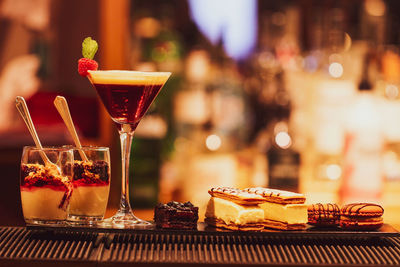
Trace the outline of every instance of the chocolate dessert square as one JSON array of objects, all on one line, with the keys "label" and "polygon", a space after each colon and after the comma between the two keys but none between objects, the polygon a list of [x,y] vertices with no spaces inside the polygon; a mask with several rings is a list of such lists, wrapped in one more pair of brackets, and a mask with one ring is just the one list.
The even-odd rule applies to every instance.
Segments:
[{"label": "chocolate dessert square", "polygon": [[198,207],[195,207],[192,203],[188,202],[183,203],[172,201],[165,204],[159,203],[155,208],[154,215],[154,219],[157,228],[172,229],[197,229],[198,213]]}]

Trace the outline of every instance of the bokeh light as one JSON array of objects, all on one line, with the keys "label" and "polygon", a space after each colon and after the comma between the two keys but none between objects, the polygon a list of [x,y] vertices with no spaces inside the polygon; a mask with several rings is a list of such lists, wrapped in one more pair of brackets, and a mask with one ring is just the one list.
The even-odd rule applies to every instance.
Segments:
[{"label": "bokeh light", "polygon": [[337,62],[334,62],[329,65],[329,73],[332,77],[336,78],[340,78],[343,74],[343,68],[342,64],[341,64]]},{"label": "bokeh light", "polygon": [[342,174],[342,170],[340,166],[336,164],[331,164],[326,167],[326,176],[331,180],[335,180],[339,179]]},{"label": "bokeh light", "polygon": [[397,98],[399,94],[399,90],[397,86],[393,84],[388,84],[385,89],[385,95],[390,99],[395,99]]},{"label": "bokeh light", "polygon": [[292,143],[292,141],[290,135],[286,132],[280,132],[276,134],[275,139],[276,144],[280,147],[284,149],[286,149],[290,147]]},{"label": "bokeh light", "polygon": [[209,135],[206,139],[206,146],[209,150],[214,151],[218,150],[221,146],[222,142],[221,139],[218,135],[212,134],[213,135]]}]

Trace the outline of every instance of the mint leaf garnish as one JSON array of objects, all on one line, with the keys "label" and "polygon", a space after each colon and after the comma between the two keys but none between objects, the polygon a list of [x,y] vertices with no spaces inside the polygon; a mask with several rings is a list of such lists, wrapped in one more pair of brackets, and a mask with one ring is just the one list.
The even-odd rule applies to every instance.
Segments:
[{"label": "mint leaf garnish", "polygon": [[82,54],[84,58],[93,59],[95,54],[96,53],[98,49],[98,45],[97,42],[90,37],[86,37],[88,38],[85,38],[82,44]]}]

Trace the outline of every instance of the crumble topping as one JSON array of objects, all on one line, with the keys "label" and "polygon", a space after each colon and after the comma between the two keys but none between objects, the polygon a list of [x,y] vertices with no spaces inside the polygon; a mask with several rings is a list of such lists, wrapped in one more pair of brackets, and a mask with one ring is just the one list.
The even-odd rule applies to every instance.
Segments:
[{"label": "crumble topping", "polygon": [[109,166],[107,162],[99,160],[100,161],[87,161],[89,162],[75,160],[73,170],[74,171],[73,180],[75,184],[79,183],[84,184],[102,184],[107,185],[109,182]]}]

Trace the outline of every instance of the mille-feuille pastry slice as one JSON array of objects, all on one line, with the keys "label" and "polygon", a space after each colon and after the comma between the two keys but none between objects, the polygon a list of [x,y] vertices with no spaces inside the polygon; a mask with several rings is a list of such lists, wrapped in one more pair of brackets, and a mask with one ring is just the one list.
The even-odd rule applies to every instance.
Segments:
[{"label": "mille-feuille pastry slice", "polygon": [[264,227],[281,230],[304,230],[308,221],[307,205],[304,204],[306,199],[304,195],[288,191],[265,188],[258,187],[256,188],[247,188],[245,191],[256,194],[263,197],[266,201],[260,205],[264,212]]},{"label": "mille-feuille pastry slice", "polygon": [[211,196],[207,206],[205,217],[205,222],[210,226],[232,230],[253,231],[261,231],[264,227],[264,211],[260,208],[259,204],[265,202],[264,198],[256,194],[250,193],[239,189],[227,187],[220,187],[218,188],[213,188],[208,191]]}]

